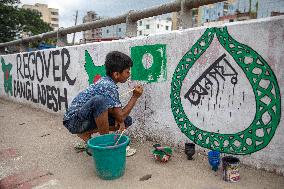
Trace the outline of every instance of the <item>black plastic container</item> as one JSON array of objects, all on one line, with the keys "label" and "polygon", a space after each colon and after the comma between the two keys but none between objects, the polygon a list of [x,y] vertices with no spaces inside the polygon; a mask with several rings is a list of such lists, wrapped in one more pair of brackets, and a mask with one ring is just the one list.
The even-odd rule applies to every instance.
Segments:
[{"label": "black plastic container", "polygon": [[193,143],[185,143],[185,154],[187,155],[187,159],[190,160],[194,159],[192,157],[195,153],[195,144]]}]

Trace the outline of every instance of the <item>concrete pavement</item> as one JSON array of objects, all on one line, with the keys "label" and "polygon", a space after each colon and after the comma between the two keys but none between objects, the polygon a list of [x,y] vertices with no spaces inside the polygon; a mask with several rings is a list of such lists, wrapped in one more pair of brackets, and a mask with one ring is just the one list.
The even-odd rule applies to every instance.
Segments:
[{"label": "concrete pavement", "polygon": [[[20,104],[0,99],[0,189],[24,188],[49,189],[66,188],[70,189],[103,188],[113,188],[117,189],[124,188],[171,188],[214,189],[237,188],[280,189],[284,188],[284,177],[276,174],[254,169],[243,165],[240,166],[240,174],[241,178],[238,183],[228,183],[222,180],[220,168],[217,172],[211,171],[205,156],[200,154],[196,154],[193,161],[188,161],[183,153],[179,151],[175,151],[171,160],[167,164],[163,164],[156,162],[151,158],[150,153],[151,147],[153,143],[149,141],[140,142],[136,141],[132,141],[132,146],[137,148],[137,153],[133,156],[127,158],[127,162],[125,175],[121,178],[111,181],[102,180],[97,177],[95,172],[92,158],[84,153],[76,153],[73,148],[74,144],[80,140],[76,136],[69,134],[62,124],[62,115],[57,115],[49,113]],[[139,180],[144,177],[143,181]]]}]

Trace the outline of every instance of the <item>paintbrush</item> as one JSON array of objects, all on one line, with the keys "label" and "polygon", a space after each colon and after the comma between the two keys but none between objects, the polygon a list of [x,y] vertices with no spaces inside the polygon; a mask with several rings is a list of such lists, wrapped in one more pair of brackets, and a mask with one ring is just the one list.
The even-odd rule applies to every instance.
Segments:
[{"label": "paintbrush", "polygon": [[125,128],[121,133],[117,141],[116,141],[115,145],[117,145],[121,137],[125,131]]},{"label": "paintbrush", "polygon": [[[122,97],[128,94],[129,93],[134,91],[136,89],[134,88],[130,90],[121,94],[120,97]],[[147,84],[145,83],[144,82],[141,86],[143,87],[143,86]]]},{"label": "paintbrush", "polygon": [[120,97],[122,97],[135,90],[135,88],[132,89],[120,95]]}]

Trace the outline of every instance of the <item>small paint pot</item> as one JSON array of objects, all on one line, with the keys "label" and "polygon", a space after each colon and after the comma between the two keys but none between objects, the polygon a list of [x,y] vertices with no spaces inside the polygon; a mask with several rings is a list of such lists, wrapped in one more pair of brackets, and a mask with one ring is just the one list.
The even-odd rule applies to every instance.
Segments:
[{"label": "small paint pot", "polygon": [[222,158],[222,162],[223,176],[223,180],[229,182],[238,182],[240,180],[240,176],[238,168],[239,168],[240,160],[238,158],[231,156],[226,156]]},{"label": "small paint pot", "polygon": [[220,163],[220,152],[216,151],[209,151],[208,154],[208,161],[210,165],[211,166],[213,171],[217,171]]},{"label": "small paint pot", "polygon": [[187,159],[190,160],[194,159],[192,157],[195,153],[195,144],[193,143],[185,143],[185,154],[187,155]]}]

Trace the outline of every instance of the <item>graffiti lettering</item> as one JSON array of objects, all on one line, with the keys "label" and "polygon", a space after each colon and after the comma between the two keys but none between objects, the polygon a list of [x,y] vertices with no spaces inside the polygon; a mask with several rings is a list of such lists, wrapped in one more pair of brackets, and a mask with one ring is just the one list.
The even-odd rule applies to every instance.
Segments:
[{"label": "graffiti lettering", "polygon": [[[68,50],[64,48],[63,48],[61,52],[62,62],[62,81],[65,81],[65,77],[66,78],[69,84],[70,85],[74,85],[74,84],[76,80],[76,78],[72,80],[70,78],[68,74],[67,75],[67,70],[70,64],[70,55]],[[65,54],[67,57],[66,63],[64,60]],[[65,63],[67,64],[64,64]]]},{"label": "graffiti lettering", "polygon": [[57,64],[56,66],[55,56],[59,55],[60,54],[59,50],[54,50],[56,51],[52,51],[53,65],[53,77],[54,81],[60,81],[60,77],[57,77],[56,74],[56,70],[59,70],[59,66]]},{"label": "graffiti lettering", "polygon": [[[63,81],[67,80],[68,84],[73,86],[77,78],[71,79],[68,74],[67,69],[69,68],[70,62],[70,55],[68,50],[64,48],[61,51],[59,50],[50,51],[47,60],[45,52],[39,52],[41,51],[21,54],[18,54],[16,59],[17,61],[17,79],[29,79],[34,82],[35,77],[35,73],[38,81],[41,82],[43,81],[44,77],[48,78],[49,76],[50,69],[52,69],[53,76],[53,81]],[[59,55],[61,55],[61,67],[56,60]],[[60,76],[59,72],[61,68],[61,73],[62,75]],[[50,65],[52,65],[52,68],[51,67]],[[52,64],[51,63],[52,60]]]},{"label": "graffiti lettering", "polygon": [[[70,64],[70,56],[69,51],[65,48],[61,49],[57,49],[48,52],[44,51],[40,51],[21,54],[18,54],[16,58],[17,66],[17,80],[13,80],[14,88],[13,86],[14,97],[23,98],[30,101],[44,105],[48,108],[56,112],[62,109],[62,103],[64,103],[65,109],[68,109],[67,90],[68,89],[64,88],[63,89],[53,86],[41,84],[44,80],[49,78],[51,72],[51,77],[52,81],[48,80],[47,83],[54,81],[55,82],[67,81],[69,85],[74,85],[76,78],[71,79],[68,73],[68,69]],[[11,91],[12,93],[12,86]]]},{"label": "graffiti lettering", "polygon": [[14,97],[24,98],[31,101],[35,103],[41,103],[39,104],[45,105],[50,109],[56,112],[62,109],[62,104],[63,102],[66,109],[68,108],[67,93],[67,89],[65,87],[63,90],[63,97],[60,88],[53,87],[55,86],[43,85],[37,84],[35,88],[33,82],[28,81],[24,82],[22,82],[18,80],[14,80]]},{"label": "graffiti lettering", "polygon": [[[217,74],[218,75],[224,80],[225,80],[225,76],[232,76],[231,81],[231,83],[235,85],[237,82],[237,76],[238,74],[235,70],[225,58],[227,54],[223,54],[208,68],[205,71],[194,83],[184,96],[184,98],[188,99],[193,105],[197,105],[200,103],[201,97],[202,96],[207,95],[209,94],[207,90],[212,89],[213,82],[209,79],[209,76],[213,78],[217,83],[217,95],[218,97],[219,89],[219,82],[217,78]],[[225,66],[226,64],[232,71],[232,73],[228,72],[226,73],[224,68]],[[220,65],[222,59],[225,64],[225,65]],[[204,84],[204,87],[201,85]]]}]

